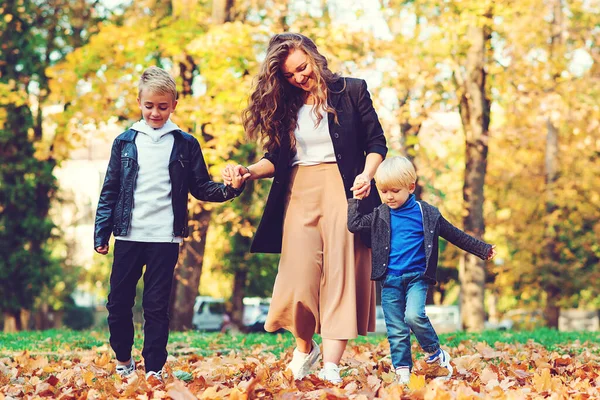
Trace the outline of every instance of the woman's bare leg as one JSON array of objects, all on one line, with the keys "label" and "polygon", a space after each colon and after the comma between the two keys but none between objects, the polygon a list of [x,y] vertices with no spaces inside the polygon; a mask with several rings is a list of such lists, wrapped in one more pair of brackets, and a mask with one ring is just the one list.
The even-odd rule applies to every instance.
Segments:
[{"label": "woman's bare leg", "polygon": [[339,365],[339,363],[345,350],[347,344],[347,340],[329,339],[323,339],[323,362],[330,362]]},{"label": "woman's bare leg", "polygon": [[296,337],[296,347],[300,352],[308,354],[312,349],[312,337],[307,340],[299,337]]}]

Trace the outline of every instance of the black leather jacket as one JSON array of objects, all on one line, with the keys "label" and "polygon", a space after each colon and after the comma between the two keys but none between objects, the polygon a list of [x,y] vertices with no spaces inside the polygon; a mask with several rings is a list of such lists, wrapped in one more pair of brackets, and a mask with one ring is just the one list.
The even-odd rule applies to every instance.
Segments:
[{"label": "black leather jacket", "polygon": [[[124,236],[128,234],[132,213],[134,188],[139,168],[137,161],[137,148],[135,142],[137,131],[129,129],[117,137],[113,144],[109,163],[100,196],[95,221],[94,249],[108,243],[111,232],[116,236]],[[188,237],[187,208],[188,192],[199,200],[215,202],[223,202],[238,196],[244,188],[236,190],[229,186],[211,181],[198,141],[193,136],[181,131],[173,131],[174,143],[169,162],[169,171],[171,183],[171,192],[174,217],[173,226],[173,235],[179,237]]]}]

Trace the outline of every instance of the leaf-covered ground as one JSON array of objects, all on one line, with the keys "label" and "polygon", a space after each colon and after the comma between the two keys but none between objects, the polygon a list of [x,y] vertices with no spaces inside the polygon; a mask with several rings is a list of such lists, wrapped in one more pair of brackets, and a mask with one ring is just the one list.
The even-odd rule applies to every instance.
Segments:
[{"label": "leaf-covered ground", "polygon": [[453,358],[454,373],[448,381],[438,377],[446,375],[447,370],[427,365],[417,344],[412,345],[416,363],[407,388],[394,383],[394,374],[390,372],[389,348],[384,337],[368,338],[351,342],[343,359],[342,384],[337,386],[325,383],[313,375],[296,382],[285,368],[291,357],[291,338],[287,335],[254,335],[229,337],[225,335],[172,334],[167,369],[169,376],[164,384],[146,381],[139,351],[140,337],[136,341],[135,359],[138,363],[136,374],[122,380],[114,374],[115,366],[104,332],[84,333],[53,334],[42,340],[44,334],[0,335],[0,400],[23,398],[90,399],[118,398],[141,399],[163,398],[186,399],[246,399],[259,398],[308,399],[478,399],[482,398],[509,399],[549,398],[554,399],[600,399],[600,343],[598,334],[561,334],[551,331],[536,333],[489,333],[481,335],[458,334],[441,336],[442,342]]}]

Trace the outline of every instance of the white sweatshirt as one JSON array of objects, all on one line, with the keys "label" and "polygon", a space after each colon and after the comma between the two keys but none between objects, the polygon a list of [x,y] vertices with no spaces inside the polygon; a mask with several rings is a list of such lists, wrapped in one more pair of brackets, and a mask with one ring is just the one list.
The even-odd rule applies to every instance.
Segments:
[{"label": "white sweatshirt", "polygon": [[174,218],[171,194],[171,184],[169,172],[169,161],[174,143],[173,131],[178,130],[178,126],[169,120],[162,128],[154,129],[141,120],[136,123],[130,128],[138,132],[135,139],[138,155],[137,161],[139,168],[133,194],[133,206],[130,227],[127,236],[117,236],[116,239],[121,240],[148,242],[182,242],[182,238],[173,236],[173,226]]}]

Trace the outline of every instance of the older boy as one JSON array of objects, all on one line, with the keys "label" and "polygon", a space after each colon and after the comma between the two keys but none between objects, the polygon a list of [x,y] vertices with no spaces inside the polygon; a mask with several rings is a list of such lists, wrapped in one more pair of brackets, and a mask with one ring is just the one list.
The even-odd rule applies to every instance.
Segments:
[{"label": "older boy", "polygon": [[242,189],[242,178],[234,175],[230,186],[211,181],[198,141],[192,136],[182,131],[169,119],[177,104],[176,81],[165,71],[157,67],[151,67],[143,72],[139,83],[138,102],[143,118],[114,140],[109,163],[97,208],[95,227],[95,250],[101,254],[108,254],[111,231],[115,236],[114,259],[110,279],[110,290],[107,307],[111,346],[115,352],[117,360],[116,372],[124,378],[135,370],[135,363],[131,356],[134,339],[134,330],[132,314],[137,284],[145,264],[143,300],[144,320],[144,338],[143,355],[147,379],[152,377],[162,381],[162,369],[166,361],[169,323],[168,308],[174,269],[178,258],[179,244],[188,235],[187,212],[188,192],[199,200],[221,202],[237,197]]},{"label": "older boy", "polygon": [[372,236],[372,280],[382,280],[382,305],[390,346],[393,366],[399,383],[408,385],[412,366],[410,335],[411,329],[424,351],[428,353],[426,363],[438,363],[452,374],[449,354],[440,348],[439,339],[425,312],[425,304],[428,286],[435,284],[438,256],[438,235],[459,247],[485,260],[491,259],[495,254],[494,247],[468,235],[445,220],[438,209],[422,201],[416,201],[414,194],[417,178],[415,169],[411,162],[403,157],[394,157],[385,160],[379,167],[374,178],[384,203],[367,215],[361,215],[359,208],[360,198],[355,194],[354,199],[349,199],[348,218],[348,229],[353,232],[370,231]]}]

